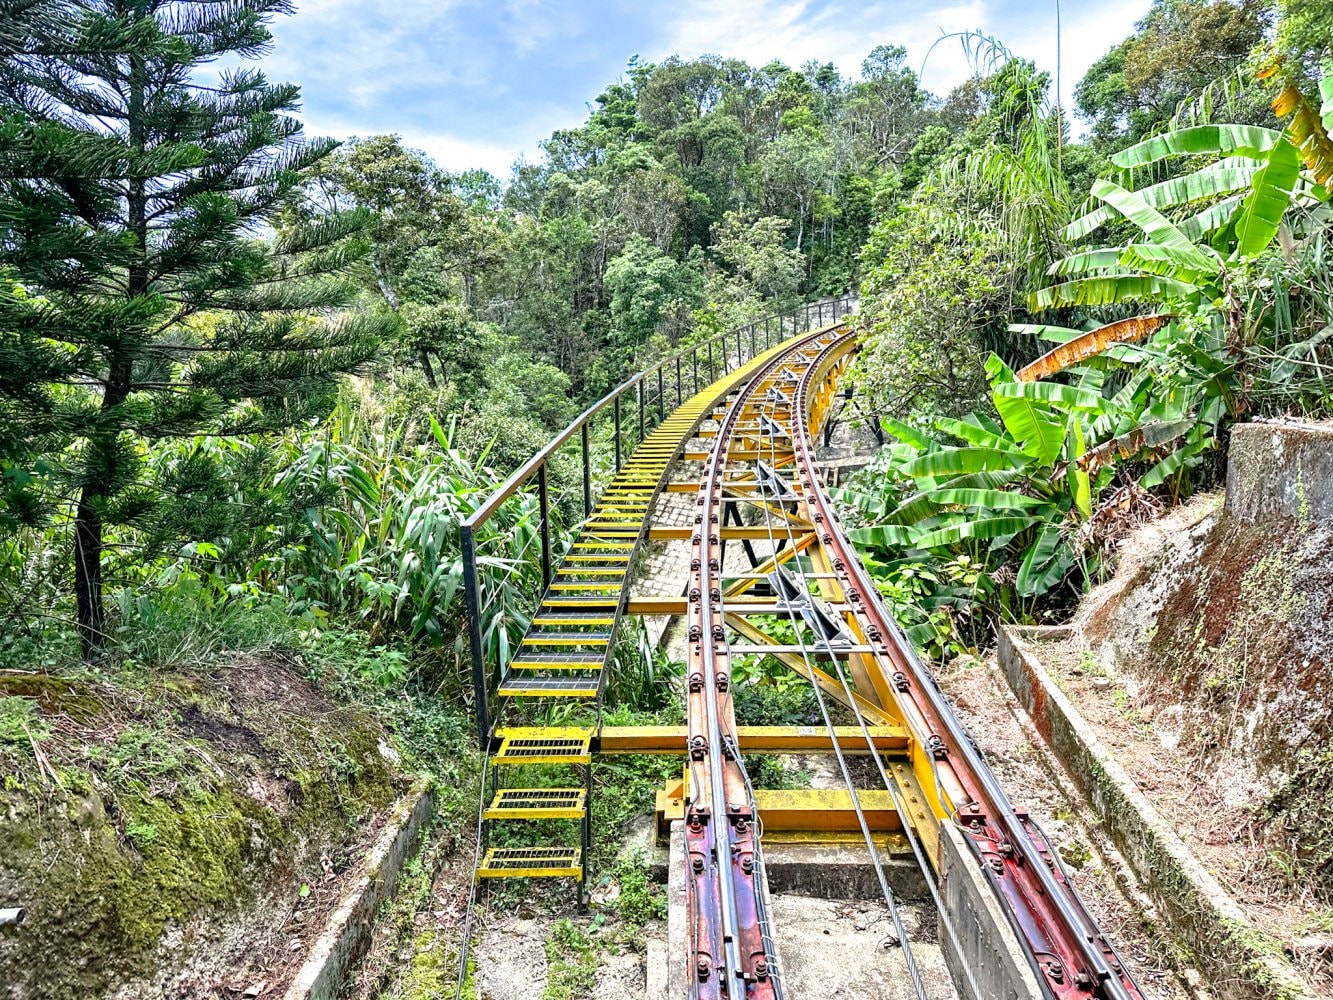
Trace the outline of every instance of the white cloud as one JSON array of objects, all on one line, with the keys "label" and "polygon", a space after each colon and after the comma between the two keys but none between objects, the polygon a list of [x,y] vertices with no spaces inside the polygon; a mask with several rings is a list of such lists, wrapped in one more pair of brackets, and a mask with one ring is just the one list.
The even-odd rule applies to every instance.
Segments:
[{"label": "white cloud", "polygon": [[363,138],[376,134],[394,133],[400,136],[404,146],[424,152],[441,168],[455,173],[474,168],[484,169],[505,180],[509,177],[511,165],[522,155],[534,161],[540,153],[535,143],[528,148],[520,148],[504,143],[466,137],[446,132],[423,130],[409,126],[397,127],[391,122],[373,122],[311,115],[303,117],[306,137],[327,136],[338,139]]},{"label": "white cloud", "polygon": [[[942,36],[975,30],[992,34],[1017,54],[1035,60],[1041,68],[1056,74],[1056,9],[1054,3],[1035,4],[1022,16],[1005,15],[992,0],[928,4],[896,2],[836,3],[818,11],[813,0],[731,0],[724,7],[710,0],[687,0],[679,9],[655,55],[677,54],[687,58],[711,51],[761,64],[776,57],[796,67],[808,59],[834,62],[846,76],[858,76],[862,61],[877,44],[902,44],[908,49],[908,65],[922,73],[924,86],[942,96],[972,75],[972,67],[960,41]],[[1066,104],[1071,103],[1074,86],[1096,59],[1133,30],[1133,24],[1148,11],[1152,0],[1122,0],[1114,4],[1066,3],[1060,33],[1061,91]]]}]

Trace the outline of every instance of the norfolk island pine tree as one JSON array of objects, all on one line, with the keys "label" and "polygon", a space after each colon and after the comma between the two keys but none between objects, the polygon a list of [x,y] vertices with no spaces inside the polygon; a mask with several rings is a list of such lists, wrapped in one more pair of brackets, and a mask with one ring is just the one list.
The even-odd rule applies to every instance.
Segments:
[{"label": "norfolk island pine tree", "polygon": [[206,73],[216,61],[253,59],[268,49],[270,19],[293,8],[280,0],[209,2],[143,0],[0,0],[0,21],[10,25],[0,66],[0,266],[6,273],[0,296],[0,427],[6,440],[0,514],[32,524],[73,506],[73,576],[80,638],[85,655],[96,655],[106,637],[103,570],[106,529],[159,517],[175,498],[143,480],[146,444],[170,438],[263,433],[316,417],[329,406],[339,376],[362,367],[396,321],[383,314],[348,308],[356,287],[343,277],[366,255],[364,212],[284,213],[300,195],[302,174],[333,151],[332,140],[302,141],[297,86],[271,83],[253,66]]}]

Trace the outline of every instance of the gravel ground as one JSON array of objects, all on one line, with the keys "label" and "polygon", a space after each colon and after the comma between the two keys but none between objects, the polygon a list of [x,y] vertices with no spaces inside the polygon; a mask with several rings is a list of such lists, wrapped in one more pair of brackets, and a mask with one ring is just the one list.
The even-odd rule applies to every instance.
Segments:
[{"label": "gravel ground", "polygon": [[1140,892],[1125,863],[1098,830],[1078,820],[1087,808],[1007,687],[994,661],[962,657],[936,675],[941,687],[1018,810],[1030,813],[1058,850],[1072,882],[1089,911],[1115,947],[1145,996],[1161,1000],[1206,996],[1200,985],[1204,980],[1194,970],[1179,970],[1169,940],[1161,933],[1160,918],[1149,900]]}]

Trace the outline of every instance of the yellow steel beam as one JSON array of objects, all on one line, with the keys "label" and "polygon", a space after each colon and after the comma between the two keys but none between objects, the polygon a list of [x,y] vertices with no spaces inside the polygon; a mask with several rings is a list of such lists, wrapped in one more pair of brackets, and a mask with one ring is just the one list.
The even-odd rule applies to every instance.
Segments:
[{"label": "yellow steel beam", "polygon": [[[742,526],[740,527],[722,527],[718,533],[721,540],[768,540],[774,537],[785,537],[785,532],[779,533],[770,527],[758,526]],[[690,540],[695,530],[693,527],[650,527],[648,534],[649,540]],[[795,533],[798,540],[803,534],[810,534],[809,528],[801,532],[798,528]]]},{"label": "yellow steel beam", "polygon": [[[742,753],[773,753],[832,752],[832,741],[823,726],[737,726],[737,733]],[[609,726],[602,728],[598,752],[602,754],[681,754],[685,753],[687,730],[685,726]],[[909,746],[908,733],[900,726],[876,725],[868,727],[873,744],[882,753],[903,754]],[[848,755],[869,754],[864,735],[859,726],[837,726],[835,733],[844,753]]]},{"label": "yellow steel beam", "polygon": [[[845,789],[755,790],[755,800],[765,836],[772,832],[789,831],[811,834],[859,831],[860,825],[850,792]],[[868,829],[878,833],[902,831],[902,824],[889,791],[881,790],[859,790],[858,799]],[[683,818],[686,787],[686,780],[672,782],[656,793],[657,828],[659,837],[667,831],[671,822]]]},{"label": "yellow steel beam", "polygon": [[[819,668],[810,666],[801,655],[779,652],[773,652],[772,657],[818,685],[823,692],[839,702],[850,707],[840,682]],[[896,706],[880,707],[853,691],[853,701],[869,724],[896,725],[900,721],[889,713],[889,709]],[[776,644],[773,639],[742,616],[729,614],[724,617],[727,625],[744,637],[759,643]]]},{"label": "yellow steel beam", "polygon": [[627,614],[648,616],[657,615],[667,615],[674,616],[684,614],[687,608],[687,603],[685,597],[649,596],[629,599],[627,607]]}]

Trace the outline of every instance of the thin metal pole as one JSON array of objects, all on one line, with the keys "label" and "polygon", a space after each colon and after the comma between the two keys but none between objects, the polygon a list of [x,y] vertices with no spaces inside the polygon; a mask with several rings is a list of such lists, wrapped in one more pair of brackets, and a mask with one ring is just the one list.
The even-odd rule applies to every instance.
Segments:
[{"label": "thin metal pole", "polygon": [[699,382],[699,364],[697,344],[692,349],[693,385],[693,391],[692,395],[697,395],[700,387]]},{"label": "thin metal pole", "polygon": [[472,528],[467,525],[460,525],[460,545],[463,568],[465,604],[466,605],[473,688],[479,745],[483,752],[488,751],[490,726],[486,678],[481,629],[481,612],[476,565],[476,550]]},{"label": "thin metal pole", "polygon": [[638,423],[638,437],[640,444],[644,439],[645,435],[644,430],[644,410],[645,406],[644,389],[644,384],[641,378],[637,385]]},{"label": "thin metal pole", "polygon": [[737,367],[739,368],[743,363],[742,351],[743,353],[742,334],[739,328],[736,330],[737,340]]},{"label": "thin metal pole", "polygon": [[677,407],[681,406],[683,401],[682,384],[682,363],[681,356],[678,354],[676,358],[676,385]]},{"label": "thin metal pole", "polygon": [[538,467],[539,508],[540,526],[542,546],[542,562],[544,586],[549,587],[551,582],[551,550],[549,508],[548,470],[545,461]]},{"label": "thin metal pole", "polygon": [[773,343],[771,327],[771,323],[772,317],[765,317],[764,325],[765,335],[765,347],[772,347]]},{"label": "thin metal pole", "polygon": [[616,395],[614,402],[614,413],[615,467],[617,473],[620,471],[622,463],[621,432],[621,411],[620,396]]},{"label": "thin metal pole", "polygon": [[712,384],[716,379],[714,372],[713,349],[713,344],[711,339],[708,343],[708,372],[709,384]]},{"label": "thin metal pole", "polygon": [[581,427],[583,491],[585,518],[589,516],[592,508],[591,493],[591,469],[589,423],[585,421]]},{"label": "thin metal pole", "polygon": [[659,422],[665,420],[663,379],[663,368],[660,363],[657,369],[657,384],[658,398]]},{"label": "thin metal pole", "polygon": [[756,326],[755,322],[751,322],[749,325],[751,348],[751,356],[752,358],[758,355],[757,338]]}]

